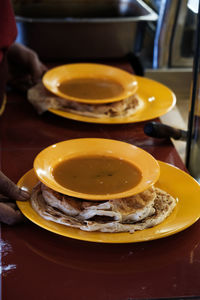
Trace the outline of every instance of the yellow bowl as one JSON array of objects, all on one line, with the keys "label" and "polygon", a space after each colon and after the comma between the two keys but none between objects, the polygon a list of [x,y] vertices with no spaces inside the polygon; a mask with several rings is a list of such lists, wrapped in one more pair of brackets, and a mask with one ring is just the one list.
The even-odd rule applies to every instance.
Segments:
[{"label": "yellow bowl", "polygon": [[[100,64],[86,63],[76,63],[74,64],[63,65],[52,69],[46,72],[42,80],[45,87],[51,92],[62,98],[70,100],[79,102],[96,104],[101,103],[107,103],[112,102],[119,101],[128,97],[132,95],[137,91],[138,85],[137,80],[135,76],[129,73],[118,68]],[[70,95],[62,91],[61,87],[63,83],[72,80],[76,80],[79,79],[95,79],[108,80],[118,84],[123,88],[116,95],[103,98],[97,98],[94,96],[90,99],[81,98],[77,96]]]},{"label": "yellow bowl", "polygon": [[[131,195],[139,193],[143,191],[155,183],[158,179],[160,174],[160,170],[158,162],[147,152],[133,145],[123,142],[109,139],[89,138],[81,138],[79,139],[74,139],[58,143],[48,147],[39,153],[34,160],[34,169],[40,181],[52,189],[66,195],[89,200],[102,200],[114,199],[131,196]],[[57,165],[62,162],[72,158],[85,156],[106,156],[123,159],[140,170],[141,174],[140,181],[134,186],[124,191],[116,193],[99,195],[97,194],[93,194],[78,192],[60,185],[55,179],[53,173]]]}]

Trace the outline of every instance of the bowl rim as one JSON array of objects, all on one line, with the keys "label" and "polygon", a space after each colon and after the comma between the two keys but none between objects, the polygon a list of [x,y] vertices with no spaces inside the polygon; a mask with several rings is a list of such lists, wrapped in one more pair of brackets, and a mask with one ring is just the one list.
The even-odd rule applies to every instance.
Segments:
[{"label": "bowl rim", "polygon": [[[137,77],[133,74],[120,68],[104,64],[96,63],[69,63],[71,64],[66,64],[55,67],[49,70],[43,75],[42,80],[45,87],[52,93],[64,99],[77,102],[95,105],[115,102],[123,100],[137,93],[138,85]],[[80,78],[103,79],[108,79],[118,83],[123,86],[123,91],[119,95],[112,97],[107,98],[103,98],[89,99],[72,96],[62,92],[59,88],[60,84],[68,80],[75,79],[82,79]]]},{"label": "bowl rim", "polygon": [[[156,159],[146,151],[134,145],[124,142],[110,139],[94,138],[81,138],[77,139],[72,139],[54,144],[46,148],[40,152],[38,154],[35,158],[33,164],[34,170],[39,180],[44,184],[50,188],[65,195],[87,200],[102,201],[113,199],[125,198],[139,193],[147,189],[157,181],[160,175],[160,168]],[[137,185],[125,191],[111,194],[98,195],[96,194],[89,194],[75,191],[64,187],[57,183],[53,177],[53,170],[59,162],[75,157],[85,156],[93,155],[109,156],[123,159],[131,163],[141,171],[142,177]],[[58,156],[59,152],[61,156]],[[63,152],[65,156],[62,156]]]}]

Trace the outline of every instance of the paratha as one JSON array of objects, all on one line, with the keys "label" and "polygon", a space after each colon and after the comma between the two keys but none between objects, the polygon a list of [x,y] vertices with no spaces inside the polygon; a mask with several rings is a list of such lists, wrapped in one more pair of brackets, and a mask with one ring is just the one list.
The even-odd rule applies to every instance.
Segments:
[{"label": "paratha", "polygon": [[43,184],[41,184],[41,189],[42,195],[46,203],[51,206],[60,210],[68,215],[73,216],[81,220],[87,220],[98,216],[107,217],[111,218],[116,221],[125,222],[129,223],[141,220],[149,215],[154,213],[153,205],[156,194],[155,189],[152,187],[145,191],[137,195],[121,199],[112,200],[104,201],[87,201],[76,198],[71,197],[54,191]]},{"label": "paratha", "polygon": [[65,111],[72,113],[90,117],[100,118],[105,117],[111,118],[116,117],[125,117],[134,114],[144,106],[143,102],[137,95],[133,95],[122,100],[114,102],[102,104],[90,104],[73,101],[61,98],[55,95],[46,89],[41,81],[34,86],[28,90],[27,97],[29,101],[36,109],[40,114],[48,110],[49,109],[53,109]]},{"label": "paratha", "polygon": [[34,210],[43,218],[57,223],[87,231],[114,232],[133,232],[138,230],[142,230],[146,228],[152,227],[160,223],[170,215],[176,205],[176,199],[166,192],[156,187],[152,187],[145,191],[137,195],[131,197],[120,199],[114,199],[106,201],[87,201],[75,198],[69,197],[53,191],[42,184],[40,182],[32,191],[30,202]]}]

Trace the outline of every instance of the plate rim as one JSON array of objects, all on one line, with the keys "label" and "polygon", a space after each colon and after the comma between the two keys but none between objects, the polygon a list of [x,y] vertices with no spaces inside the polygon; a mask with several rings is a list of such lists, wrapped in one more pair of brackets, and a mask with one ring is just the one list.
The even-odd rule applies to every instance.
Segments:
[{"label": "plate rim", "polygon": [[[169,217],[161,223],[151,228],[145,229],[142,231],[137,231],[133,233],[113,233],[91,232],[86,232],[79,229],[71,228],[67,226],[59,224],[49,221],[43,219],[34,211],[30,205],[30,202],[23,202],[17,201],[17,204],[22,213],[31,221],[40,227],[56,234],[70,238],[74,239],[88,242],[103,243],[115,244],[124,243],[135,243],[142,242],[151,241],[167,237],[178,233],[186,229],[192,225],[199,220],[200,216],[200,204],[197,195],[195,199],[196,206],[198,202],[199,213],[195,210],[196,216],[192,215],[192,218],[185,224],[176,229],[172,229],[167,231],[162,231],[168,223],[170,218],[173,225],[173,219],[176,217],[177,211],[180,207],[180,199],[177,204],[174,210]],[[187,179],[189,179],[190,184],[194,185],[200,194],[200,184],[186,172],[168,163],[164,162],[158,160],[160,167],[167,168],[176,172],[177,172],[178,176],[183,176]],[[35,170],[31,169],[22,176],[19,180],[17,184],[21,187],[25,178],[31,174],[35,175],[34,171]],[[27,212],[27,207],[32,211],[30,212],[37,215],[37,219],[32,218]],[[61,232],[59,228],[63,229],[65,233]],[[161,229],[161,233],[155,231]],[[153,235],[148,233],[152,231]],[[117,240],[113,238],[117,236]]]}]

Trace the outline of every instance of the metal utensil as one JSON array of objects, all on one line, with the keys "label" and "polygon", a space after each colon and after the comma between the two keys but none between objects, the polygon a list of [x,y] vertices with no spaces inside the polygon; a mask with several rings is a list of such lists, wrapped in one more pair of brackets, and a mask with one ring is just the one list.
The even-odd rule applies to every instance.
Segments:
[{"label": "metal utensil", "polygon": [[117,58],[123,57],[130,53],[135,51],[135,47],[141,44],[142,33],[145,21],[157,21],[158,16],[146,3],[141,0],[103,0],[99,1],[89,0],[63,1],[59,0],[62,5],[58,4],[54,1],[50,3],[39,1],[29,2],[29,1],[14,5],[19,35],[18,41],[35,50],[43,60],[76,59]]},{"label": "metal utensil", "polygon": [[177,128],[160,123],[156,122],[149,122],[145,124],[144,129],[144,133],[149,136],[151,137],[158,138],[172,138],[176,140],[180,140],[185,141],[187,140],[187,131],[182,130]]}]

